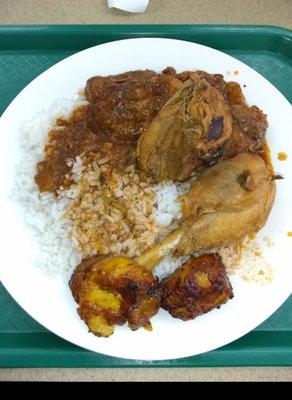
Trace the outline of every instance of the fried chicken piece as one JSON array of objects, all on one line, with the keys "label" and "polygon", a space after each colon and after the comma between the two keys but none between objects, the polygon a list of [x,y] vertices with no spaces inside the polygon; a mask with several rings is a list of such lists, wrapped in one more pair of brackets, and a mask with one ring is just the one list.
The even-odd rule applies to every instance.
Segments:
[{"label": "fried chicken piece", "polygon": [[158,312],[160,305],[161,295],[157,280],[150,271],[133,260],[123,257],[114,257],[110,259],[99,256],[97,256],[81,262],[74,271],[69,283],[74,299],[79,304],[78,312],[80,316],[87,324],[90,332],[98,336],[107,337],[111,335],[114,331],[115,325],[122,325],[127,322],[132,330],[135,330],[149,322],[150,318]]},{"label": "fried chicken piece", "polygon": [[[257,152],[263,144],[265,135],[268,125],[266,115],[257,106],[253,105],[249,108],[239,83],[231,81],[229,82],[225,82],[223,76],[219,74],[209,74],[203,71],[198,71],[196,72],[206,79],[211,85],[215,87],[223,94],[231,108],[235,130],[241,130],[241,147],[237,148],[234,143],[234,151],[230,156],[230,157],[244,151]],[[179,74],[177,78],[181,79],[181,74]],[[237,136],[238,132],[235,132],[235,136]],[[233,140],[233,134],[230,139]]]},{"label": "fried chicken piece", "polygon": [[198,71],[199,74],[204,77],[210,84],[218,89],[224,96],[227,100],[233,117],[233,127],[232,134],[229,141],[226,144],[222,158],[223,159],[233,157],[238,154],[244,152],[256,153],[260,151],[264,144],[265,140],[266,131],[268,127],[267,116],[257,106],[253,105],[250,107],[247,103],[244,95],[240,86],[237,82],[225,82],[222,75],[216,74],[212,75],[202,71]]},{"label": "fried chicken piece", "polygon": [[228,100],[233,118],[233,131],[230,140],[227,144],[224,151],[223,158],[227,158],[232,157],[242,152],[258,153],[264,145],[266,132],[268,125],[266,115],[255,105],[249,107],[246,102],[239,83],[231,82],[226,83],[226,96]]},{"label": "fried chicken piece", "polygon": [[190,79],[185,82],[180,90],[175,93],[156,116],[145,133],[140,137],[137,150],[140,168],[146,173],[150,175],[158,182],[165,180],[183,181],[188,179],[204,166],[208,166],[215,163],[222,155],[224,148],[232,133],[232,116],[226,100],[219,90],[209,84],[206,79],[193,72]]},{"label": "fried chicken piece", "polygon": [[217,74],[210,74],[204,71],[185,71],[181,73],[177,73],[173,68],[167,68],[167,72],[183,82],[194,79],[199,76],[204,79],[213,87],[219,91],[227,101],[231,112],[233,121],[232,126],[232,133],[217,160],[229,158],[243,152],[257,153],[261,151],[265,142],[265,136],[268,124],[266,115],[256,105],[249,106],[246,102],[244,95],[240,86],[237,82],[225,82],[223,75]]},{"label": "fried chicken piece", "polygon": [[161,306],[171,314],[175,318],[179,318],[185,321],[195,318],[217,307],[218,308],[223,304],[233,297],[232,288],[228,278],[223,264],[220,257],[216,254],[208,254],[192,258],[184,264],[172,274],[161,282],[161,286],[163,293]]},{"label": "fried chicken piece", "polygon": [[187,254],[202,249],[210,249],[225,244],[230,244],[242,240],[247,234],[256,232],[263,227],[270,213],[275,197],[275,184],[271,173],[261,158],[255,154],[242,153],[230,159],[222,161],[206,170],[201,175],[192,185],[188,193],[180,198],[182,205],[184,220],[179,228],[184,232],[176,249],[177,254]]},{"label": "fried chicken piece", "polygon": [[[242,152],[258,153],[262,151],[265,141],[265,136],[268,125],[266,115],[256,106],[248,106],[239,84],[235,82],[225,82],[222,75],[218,74],[213,75],[203,71],[186,71],[179,74],[172,68],[166,68],[166,72],[184,83],[183,87],[169,100],[157,115],[147,130],[141,137],[138,143],[138,155],[141,169],[153,177],[158,182],[165,180],[186,180],[204,167],[211,165],[221,160],[233,157]],[[189,83],[193,81],[194,93],[200,93],[191,97],[188,92]],[[207,93],[214,93],[213,100]]]},{"label": "fried chicken piece", "polygon": [[158,74],[152,71],[147,70],[145,71],[134,71],[114,76],[102,77],[99,76],[91,78],[87,82],[85,91],[87,100],[91,103],[91,109],[93,117],[91,126],[94,131],[102,131],[109,137],[119,141],[135,141],[146,130],[153,118],[173,94],[182,86],[182,82],[170,74],[166,73]]},{"label": "fried chicken piece", "polygon": [[222,74],[210,74],[204,71],[198,70],[196,71],[185,71],[181,73],[177,74],[172,74],[184,83],[187,80],[191,79],[195,76],[199,76],[207,80],[207,81],[210,85],[214,87],[222,93],[225,98],[226,96],[226,83]]},{"label": "fried chicken piece", "polygon": [[148,70],[135,70],[137,71],[132,71],[116,75],[102,76],[95,76],[88,79],[86,84],[85,91],[86,98],[89,102],[94,104],[99,97],[103,90],[110,87],[112,88],[120,84],[125,83],[131,80],[145,80],[158,75],[154,71]]}]

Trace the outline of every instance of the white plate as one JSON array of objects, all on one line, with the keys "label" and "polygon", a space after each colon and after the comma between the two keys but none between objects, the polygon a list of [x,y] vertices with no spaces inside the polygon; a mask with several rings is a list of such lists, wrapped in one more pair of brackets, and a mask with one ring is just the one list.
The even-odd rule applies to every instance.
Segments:
[{"label": "white plate", "polygon": [[[169,359],[195,355],[220,347],[242,336],[257,326],[278,309],[291,293],[292,277],[291,259],[292,255],[292,238],[287,237],[287,232],[292,230],[292,136],[290,131],[292,124],[291,107],[286,99],[263,77],[240,61],[213,49],[189,42],[167,39],[133,39],[108,43],[85,50],[60,62],[39,76],[18,95],[0,118],[0,191],[1,279],[6,288],[23,309],[45,327],[66,340],[90,350],[117,357],[147,360]],[[269,122],[268,137],[271,149],[273,162],[276,172],[284,175],[285,179],[277,182],[277,196],[271,215],[260,236],[268,235],[275,246],[265,249],[265,257],[276,267],[276,275],[272,284],[266,287],[246,283],[237,277],[231,277],[235,298],[219,310],[215,310],[193,321],[185,322],[171,318],[163,309],[152,319],[154,330],[151,334],[143,329],[133,332],[125,327],[118,327],[111,338],[98,338],[88,333],[85,325],[79,318],[66,281],[62,278],[50,279],[39,270],[29,265],[28,256],[30,245],[27,232],[17,216],[14,205],[8,197],[17,158],[17,141],[19,125],[22,121],[32,118],[39,110],[48,109],[55,99],[74,96],[90,76],[115,74],[130,70],[150,68],[159,71],[168,66],[173,66],[179,71],[190,69],[201,69],[212,73],[216,72],[247,86],[243,90],[250,104],[256,104],[267,113]],[[280,150],[288,153],[288,160],[283,162],[277,161],[277,154]],[[226,75],[227,71],[240,71],[236,76]]]}]

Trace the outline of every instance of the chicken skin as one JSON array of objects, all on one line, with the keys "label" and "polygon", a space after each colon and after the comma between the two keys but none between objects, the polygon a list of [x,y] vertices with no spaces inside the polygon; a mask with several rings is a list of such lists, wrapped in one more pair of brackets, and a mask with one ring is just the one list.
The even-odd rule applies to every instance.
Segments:
[{"label": "chicken skin", "polygon": [[180,241],[176,249],[177,254],[189,254],[194,251],[212,248],[241,241],[245,236],[251,233],[255,233],[264,226],[269,215],[275,198],[275,184],[272,174],[263,161],[259,156],[247,153],[242,153],[230,159],[222,161],[206,170],[201,175],[192,185],[188,193],[181,198],[184,219],[180,227],[182,233]]},{"label": "chicken skin", "polygon": [[174,94],[153,120],[149,127],[139,140],[137,150],[140,168],[158,182],[165,180],[182,181],[187,180],[201,167],[213,164],[222,154],[226,142],[230,139],[232,131],[232,116],[226,100],[219,90],[212,86],[201,76],[194,74],[191,80],[187,80],[179,91]]},{"label": "chicken skin", "polygon": [[160,305],[161,295],[157,280],[150,271],[133,260],[123,257],[114,257],[110,259],[99,256],[97,256],[81,262],[74,271],[69,283],[74,299],[79,304],[78,312],[80,316],[86,323],[90,331],[98,336],[107,337],[114,333],[115,325],[122,325],[128,322],[130,329],[135,330],[149,323],[149,319],[158,312]]},{"label": "chicken skin", "polygon": [[217,307],[218,308],[223,304],[233,297],[232,288],[228,278],[223,264],[220,257],[216,254],[208,254],[192,258],[184,264],[171,275],[161,281],[162,295],[162,302],[161,306],[170,313],[172,317],[181,319],[185,321],[195,318]]},{"label": "chicken skin", "polygon": [[184,82],[194,76],[198,75],[206,79],[210,85],[219,90],[227,101],[230,108],[233,119],[233,128],[231,138],[226,142],[226,146],[222,155],[222,159],[229,158],[234,156],[242,152],[258,153],[262,148],[264,144],[266,131],[268,126],[266,115],[257,106],[253,105],[249,108],[240,85],[234,81],[226,82],[222,74],[210,74],[204,71],[186,71],[179,74],[172,70],[173,75]]}]

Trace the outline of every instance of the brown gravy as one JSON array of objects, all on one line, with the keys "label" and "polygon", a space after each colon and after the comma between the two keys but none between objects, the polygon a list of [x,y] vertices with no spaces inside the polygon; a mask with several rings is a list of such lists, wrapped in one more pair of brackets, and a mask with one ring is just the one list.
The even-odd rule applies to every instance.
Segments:
[{"label": "brown gravy", "polygon": [[91,129],[92,115],[92,109],[89,104],[76,108],[68,120],[60,118],[56,121],[55,125],[49,133],[49,139],[45,149],[45,160],[37,164],[37,172],[35,180],[41,192],[47,191],[54,192],[61,188],[68,188],[70,185],[69,171],[70,172],[72,163],[78,155],[83,155],[88,162],[93,161],[97,157],[101,158],[109,156],[112,168],[121,169],[131,164],[135,159],[135,146],[128,142],[123,142],[114,140],[100,132],[95,132]]}]

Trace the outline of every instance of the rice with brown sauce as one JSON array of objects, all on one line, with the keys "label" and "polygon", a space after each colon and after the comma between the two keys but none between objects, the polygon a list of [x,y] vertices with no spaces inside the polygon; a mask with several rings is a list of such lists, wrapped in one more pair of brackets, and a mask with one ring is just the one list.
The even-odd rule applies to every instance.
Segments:
[{"label": "rice with brown sauce", "polygon": [[165,226],[159,225],[155,217],[156,194],[151,187],[153,183],[151,179],[141,176],[135,169],[134,165],[128,166],[122,174],[112,170],[108,164],[109,159],[105,158],[83,165],[82,158],[77,157],[72,169],[71,178],[74,182],[70,189],[60,194],[73,199],[65,215],[70,222],[70,237],[86,258],[98,253],[105,255],[123,255],[131,258],[139,255],[150,246],[154,244],[159,235],[166,231]]}]

